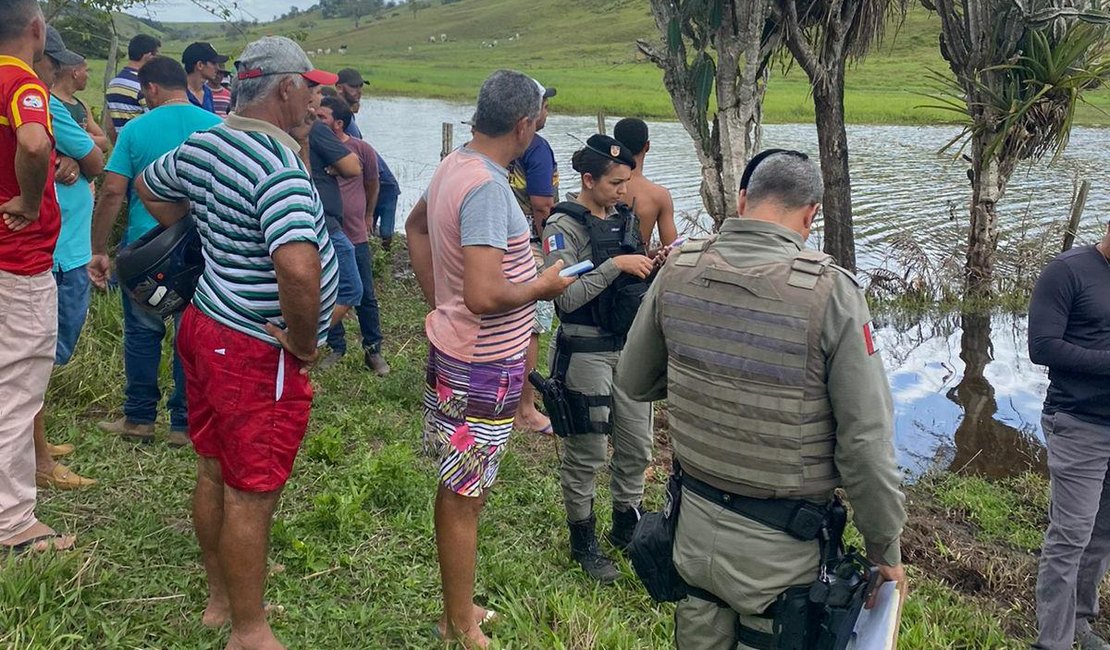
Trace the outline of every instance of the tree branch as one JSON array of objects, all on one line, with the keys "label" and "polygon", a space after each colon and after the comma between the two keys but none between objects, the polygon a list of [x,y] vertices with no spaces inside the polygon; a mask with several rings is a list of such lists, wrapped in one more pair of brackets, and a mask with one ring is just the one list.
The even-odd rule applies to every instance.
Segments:
[{"label": "tree branch", "polygon": [[780,0],[780,7],[784,25],[786,29],[786,40],[788,48],[811,79],[823,76],[824,70],[816,54],[810,46],[800,26],[797,9],[796,0]]}]

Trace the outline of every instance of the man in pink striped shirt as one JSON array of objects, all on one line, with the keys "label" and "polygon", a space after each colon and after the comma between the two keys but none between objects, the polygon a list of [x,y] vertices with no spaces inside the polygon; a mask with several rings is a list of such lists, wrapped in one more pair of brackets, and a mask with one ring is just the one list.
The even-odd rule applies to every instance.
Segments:
[{"label": "man in pink striped shirt", "polygon": [[473,602],[478,517],[496,475],[511,429],[524,378],[525,353],[531,332],[535,301],[555,299],[574,279],[560,277],[561,262],[538,274],[529,243],[530,229],[508,183],[507,166],[524,152],[534,136],[543,101],[536,83],[519,72],[500,69],[483,82],[473,120],[473,140],[442,160],[424,195],[407,219],[406,230],[412,266],[431,310],[426,319],[429,356],[424,402],[424,447],[439,463],[439,485],[435,502],[435,524],[445,611],[436,628],[442,639],[457,639],[466,647],[487,648],[490,642],[479,627],[494,615]]}]

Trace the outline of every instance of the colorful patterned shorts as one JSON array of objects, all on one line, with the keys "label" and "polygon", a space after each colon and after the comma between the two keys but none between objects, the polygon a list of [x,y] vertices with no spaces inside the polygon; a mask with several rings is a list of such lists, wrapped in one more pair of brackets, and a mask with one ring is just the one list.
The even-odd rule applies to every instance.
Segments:
[{"label": "colorful patterned shorts", "polygon": [[478,497],[495,482],[500,461],[510,434],[524,379],[524,354],[489,363],[465,362],[450,357],[432,346],[429,353],[424,400],[424,451],[439,462],[439,479],[444,486],[461,496]]}]

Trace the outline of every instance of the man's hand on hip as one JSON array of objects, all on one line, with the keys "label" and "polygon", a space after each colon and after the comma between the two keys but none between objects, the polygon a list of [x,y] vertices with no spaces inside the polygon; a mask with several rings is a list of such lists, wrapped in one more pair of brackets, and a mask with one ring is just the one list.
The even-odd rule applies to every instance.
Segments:
[{"label": "man's hand on hip", "polygon": [[0,206],[0,210],[4,223],[11,231],[16,232],[25,228],[38,219],[40,204],[36,202],[31,204],[20,195],[13,198]]},{"label": "man's hand on hip", "polygon": [[265,323],[265,330],[278,341],[285,350],[297,358],[301,365],[300,374],[307,375],[319,358],[319,349],[315,345],[309,350],[296,347],[286,331],[270,323]]}]

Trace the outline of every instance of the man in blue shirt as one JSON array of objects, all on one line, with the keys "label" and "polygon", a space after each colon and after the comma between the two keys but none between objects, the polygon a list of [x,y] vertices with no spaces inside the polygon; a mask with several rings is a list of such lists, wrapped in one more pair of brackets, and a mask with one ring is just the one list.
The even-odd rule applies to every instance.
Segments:
[{"label": "man in blue shirt", "polygon": [[[106,287],[109,270],[107,244],[115,220],[126,196],[128,201],[128,222],[122,245],[141,237],[158,224],[135,193],[133,181],[148,165],[183,142],[192,134],[219,124],[222,120],[213,113],[192,105],[187,96],[185,69],[174,60],[159,56],[149,61],[139,72],[142,93],[152,111],[130,121],[121,132],[110,158],[93,218],[92,259],[89,266],[91,280],[100,287]],[[161,395],[158,383],[158,372],[166,326],[160,318],[139,308],[125,293],[122,297],[124,317],[124,365],[126,378],[124,418],[98,423],[101,428],[129,439],[150,442],[154,436],[154,424]],[[167,403],[170,414],[170,445],[181,446],[188,445],[184,375],[175,347],[173,370],[175,387]]]},{"label": "man in blue shirt", "polygon": [[[61,228],[54,255],[53,275],[58,287],[58,335],[55,351],[55,365],[64,365],[69,361],[86,318],[89,301],[89,280],[86,266],[90,260],[89,237],[93,204],[93,195],[90,183],[104,168],[103,155],[86,130],[77,123],[61,101],[51,94],[50,111],[57,155],[77,162],[77,169],[55,177],[55,189],[61,213]],[[54,446],[45,441],[45,404],[34,419],[34,433],[37,486],[64,489],[79,489],[93,485],[97,481],[77,475],[54,458],[73,452],[73,445]],[[80,65],[85,59],[67,48],[54,27],[48,27],[45,55],[35,66],[36,73],[48,87],[53,86],[60,67]]]},{"label": "man in blue shirt", "polygon": [[220,74],[220,66],[228,61],[228,56],[219,54],[208,42],[194,42],[187,47],[182,55],[182,63],[187,74],[187,83],[186,94],[189,102],[210,112],[215,113],[214,97],[208,83],[217,80]]}]

